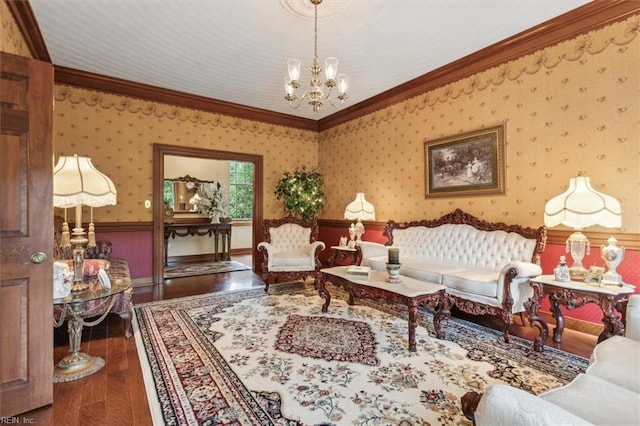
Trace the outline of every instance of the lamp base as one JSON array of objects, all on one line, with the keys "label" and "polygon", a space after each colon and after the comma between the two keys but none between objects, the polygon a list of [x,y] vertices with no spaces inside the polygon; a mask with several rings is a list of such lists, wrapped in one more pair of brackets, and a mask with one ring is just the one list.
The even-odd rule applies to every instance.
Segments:
[{"label": "lamp base", "polygon": [[569,269],[571,280],[575,280],[583,281],[588,272],[582,263],[584,256],[590,254],[590,242],[583,233],[578,230],[569,236],[569,237],[566,241],[566,251],[570,252],[573,262]]},{"label": "lamp base", "polygon": [[584,267],[582,264],[578,265],[573,264],[569,269],[569,273],[571,281],[583,281],[585,278],[588,272]]}]

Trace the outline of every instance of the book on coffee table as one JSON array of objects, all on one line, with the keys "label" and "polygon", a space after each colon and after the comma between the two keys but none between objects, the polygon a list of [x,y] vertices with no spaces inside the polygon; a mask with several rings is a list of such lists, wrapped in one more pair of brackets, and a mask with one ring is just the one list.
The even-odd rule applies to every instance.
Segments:
[{"label": "book on coffee table", "polygon": [[363,266],[352,265],[347,267],[347,271],[346,272],[347,276],[350,276],[356,278],[364,278],[368,279],[371,271],[371,267]]}]

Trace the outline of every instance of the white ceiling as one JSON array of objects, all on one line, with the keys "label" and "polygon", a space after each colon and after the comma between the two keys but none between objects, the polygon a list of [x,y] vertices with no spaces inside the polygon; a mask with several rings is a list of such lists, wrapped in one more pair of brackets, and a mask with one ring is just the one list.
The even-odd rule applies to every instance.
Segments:
[{"label": "white ceiling", "polygon": [[[302,86],[306,87],[309,77],[308,68],[313,58],[313,7],[305,0],[30,0],[53,64],[276,112],[317,120],[339,111],[327,104],[316,114],[305,103],[295,110],[290,108],[284,99],[283,79],[287,72],[286,61],[292,57],[303,61]],[[318,8],[318,54],[321,64],[328,55],[340,59],[339,71],[350,75],[349,97],[344,106],[353,105],[587,3],[579,0],[492,0],[325,0]]]}]

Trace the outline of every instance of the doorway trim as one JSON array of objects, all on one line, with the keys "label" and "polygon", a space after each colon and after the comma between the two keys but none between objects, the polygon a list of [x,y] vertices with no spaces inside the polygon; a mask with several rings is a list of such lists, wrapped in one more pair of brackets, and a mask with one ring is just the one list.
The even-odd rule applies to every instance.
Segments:
[{"label": "doorway trim", "polygon": [[160,287],[164,280],[163,275],[164,225],[163,206],[164,156],[168,155],[208,159],[250,162],[254,164],[253,203],[252,246],[253,265],[254,271],[259,273],[259,259],[260,253],[257,249],[257,243],[261,238],[261,232],[260,225],[263,221],[263,157],[259,155],[235,152],[160,144],[154,144],[153,155],[153,284]]}]

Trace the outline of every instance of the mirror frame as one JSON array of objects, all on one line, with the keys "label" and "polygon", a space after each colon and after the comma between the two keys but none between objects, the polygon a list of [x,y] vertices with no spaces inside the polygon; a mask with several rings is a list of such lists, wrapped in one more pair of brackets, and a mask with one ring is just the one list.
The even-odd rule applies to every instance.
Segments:
[{"label": "mirror frame", "polygon": [[[164,178],[163,183],[163,202],[164,200],[164,184],[167,180],[173,182],[174,186],[174,205],[172,208],[175,214],[185,214],[194,213],[194,210],[177,210],[175,207],[176,204],[175,201],[176,183],[184,182],[186,183],[190,183],[192,182],[198,185],[205,183],[213,183],[216,181],[201,180],[197,178],[190,176],[188,173],[187,175],[174,178]],[[197,192],[197,187],[195,187],[195,192]]]},{"label": "mirror frame", "polygon": [[163,187],[164,177],[164,156],[168,155],[209,159],[250,162],[254,164],[253,211],[252,240],[252,252],[254,272],[261,274],[260,253],[257,249],[257,243],[262,238],[263,208],[263,156],[243,153],[161,144],[156,143],[154,145],[153,162],[153,283],[157,288],[161,288],[163,281],[164,219],[163,215],[164,197]]}]

